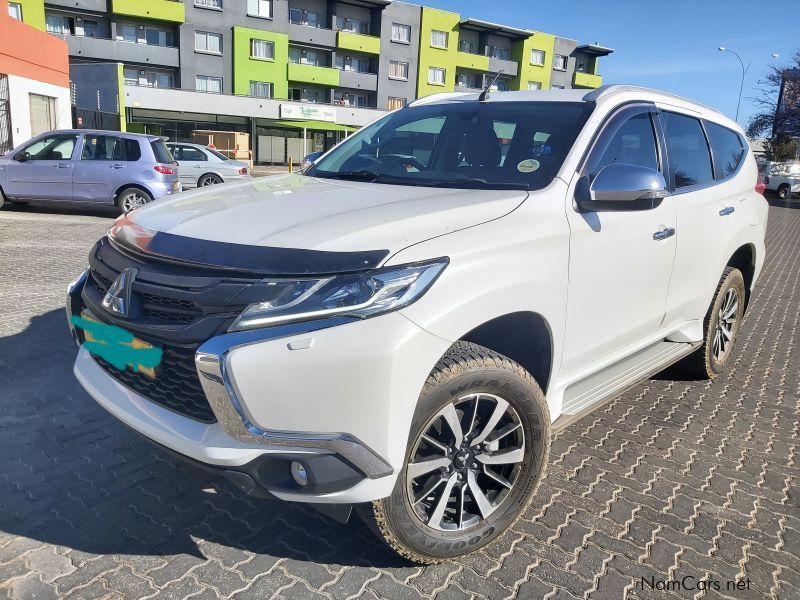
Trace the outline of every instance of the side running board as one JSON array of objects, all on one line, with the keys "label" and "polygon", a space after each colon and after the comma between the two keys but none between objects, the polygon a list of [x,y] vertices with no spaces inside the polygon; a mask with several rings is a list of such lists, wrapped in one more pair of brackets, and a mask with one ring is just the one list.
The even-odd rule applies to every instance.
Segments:
[{"label": "side running board", "polygon": [[702,344],[698,343],[693,344],[663,341],[646,348],[588,377],[573,384],[565,390],[561,415],[554,424],[554,429],[559,430],[595,409],[602,401],[611,399],[640,382],[663,370],[689,354]]}]

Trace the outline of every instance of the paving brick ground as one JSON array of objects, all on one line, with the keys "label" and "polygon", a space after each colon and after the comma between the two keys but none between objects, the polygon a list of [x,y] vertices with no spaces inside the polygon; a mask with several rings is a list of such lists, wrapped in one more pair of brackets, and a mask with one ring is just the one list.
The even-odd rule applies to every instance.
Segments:
[{"label": "paving brick ground", "polygon": [[[85,266],[87,250],[108,225],[112,214],[38,207],[0,211],[0,597],[27,598],[413,598],[724,598],[800,598],[800,224],[800,202],[770,209],[769,260],[746,321],[732,369],[715,383],[674,380],[665,375],[643,383],[566,430],[554,442],[548,474],[523,520],[497,544],[468,559],[423,569],[401,562],[383,548],[357,519],[343,527],[301,507],[242,497],[204,473],[176,464],[113,420],[83,392],[70,373],[74,352],[63,314],[64,287]],[[642,580],[706,583],[710,590],[653,591]],[[749,590],[729,590],[726,582],[749,581]]]}]

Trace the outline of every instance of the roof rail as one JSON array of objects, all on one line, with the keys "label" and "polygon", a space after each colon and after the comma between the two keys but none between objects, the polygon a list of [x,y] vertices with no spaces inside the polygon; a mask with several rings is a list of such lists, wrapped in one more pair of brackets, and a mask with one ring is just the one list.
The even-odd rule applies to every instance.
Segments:
[{"label": "roof rail", "polygon": [[691,99],[674,94],[642,86],[623,84],[608,84],[595,89],[583,96],[583,101],[595,101],[600,98],[608,96],[616,93],[633,92],[652,92],[673,99],[691,103],[702,107],[717,113],[722,114],[719,110]]}]

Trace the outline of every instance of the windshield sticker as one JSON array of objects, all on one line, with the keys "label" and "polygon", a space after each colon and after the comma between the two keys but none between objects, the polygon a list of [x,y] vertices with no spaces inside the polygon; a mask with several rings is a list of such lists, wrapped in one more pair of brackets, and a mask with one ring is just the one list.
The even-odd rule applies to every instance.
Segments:
[{"label": "windshield sticker", "polygon": [[540,166],[539,160],[534,159],[527,159],[518,163],[517,170],[522,173],[530,173],[536,171]]}]

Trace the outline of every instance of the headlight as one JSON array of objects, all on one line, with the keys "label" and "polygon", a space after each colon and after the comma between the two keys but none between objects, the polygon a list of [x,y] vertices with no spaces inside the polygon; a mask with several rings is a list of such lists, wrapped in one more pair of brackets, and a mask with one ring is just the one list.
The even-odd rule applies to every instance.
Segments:
[{"label": "headlight", "polygon": [[424,294],[448,263],[448,259],[444,258],[428,262],[383,268],[366,274],[295,280],[267,279],[256,284],[263,289],[263,301],[249,305],[230,327],[230,332],[290,322],[308,320],[336,315],[366,318],[399,309],[412,303]]}]

